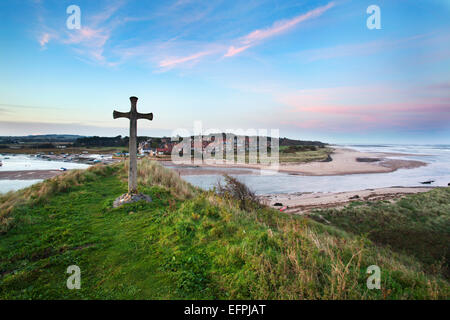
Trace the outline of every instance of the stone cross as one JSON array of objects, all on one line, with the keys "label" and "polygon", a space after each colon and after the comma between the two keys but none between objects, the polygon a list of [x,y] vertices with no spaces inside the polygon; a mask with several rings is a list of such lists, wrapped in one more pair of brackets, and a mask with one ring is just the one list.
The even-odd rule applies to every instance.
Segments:
[{"label": "stone cross", "polygon": [[114,110],[113,115],[113,119],[120,118],[126,118],[130,119],[129,151],[129,166],[128,189],[128,194],[137,194],[137,120],[142,119],[153,120],[153,113],[142,114],[137,112],[136,106],[138,98],[134,96],[130,97],[131,105],[131,110],[125,113],[123,112],[119,112]]}]

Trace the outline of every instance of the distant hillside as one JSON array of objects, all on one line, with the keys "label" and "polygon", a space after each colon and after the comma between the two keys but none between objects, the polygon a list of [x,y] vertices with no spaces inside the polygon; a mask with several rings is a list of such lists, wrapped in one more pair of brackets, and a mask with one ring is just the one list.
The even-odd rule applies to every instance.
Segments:
[{"label": "distant hillside", "polygon": [[[127,190],[127,171],[123,163],[110,166],[94,166],[84,171],[71,171],[26,189],[0,197],[0,299],[290,299],[449,299],[449,284],[439,273],[429,274],[425,273],[421,262],[413,257],[374,243],[365,236],[353,235],[335,227],[319,223],[305,217],[285,214],[253,202],[235,200],[231,193],[222,196],[199,190],[180,179],[176,173],[146,159],[139,164],[139,183],[141,191],[151,196],[154,202],[126,205],[116,209],[111,208],[113,200]],[[77,265],[81,270],[81,290],[66,289],[67,267]],[[367,289],[367,268],[372,265],[380,266],[381,273],[381,289]],[[429,200],[437,196],[430,192]]]},{"label": "distant hillside", "polygon": [[[128,144],[128,137],[116,136],[118,137],[107,137],[92,136],[88,137],[80,137],[75,141],[74,146],[90,146],[94,147],[107,146],[111,147],[112,146],[119,147],[124,146]],[[324,147],[328,144],[318,141],[311,141],[297,140],[285,138],[279,138],[279,147],[288,146],[309,146]],[[170,137],[156,137],[138,136],[138,142],[151,141],[154,147],[158,147],[162,144],[167,143],[172,143]],[[224,141],[226,136],[222,133]],[[194,139],[194,135],[189,138]],[[270,144],[270,136],[268,139]],[[186,137],[182,138],[186,140]]]},{"label": "distant hillside", "polygon": [[[0,144],[36,143],[68,142],[74,144],[74,146],[87,147],[122,147],[128,145],[128,137],[119,135],[114,137],[86,136],[58,134],[50,134],[46,135],[11,136],[0,136]],[[328,144],[318,141],[312,141],[298,140],[286,138],[280,138],[279,143],[280,147],[285,146],[312,146],[323,147]],[[172,138],[168,137],[158,137],[138,136],[138,142],[150,140],[157,146],[163,143],[170,142]]]},{"label": "distant hillside", "polygon": [[51,142],[73,142],[78,139],[84,136],[76,135],[53,134],[49,134],[47,135],[40,135],[18,136],[0,136],[0,143],[6,144],[23,143],[27,143],[34,142],[32,143]]},{"label": "distant hillside", "polygon": [[280,138],[279,143],[280,147],[283,146],[311,146],[324,147],[328,144],[318,141],[311,141],[299,140],[291,139],[284,137],[285,138]]}]

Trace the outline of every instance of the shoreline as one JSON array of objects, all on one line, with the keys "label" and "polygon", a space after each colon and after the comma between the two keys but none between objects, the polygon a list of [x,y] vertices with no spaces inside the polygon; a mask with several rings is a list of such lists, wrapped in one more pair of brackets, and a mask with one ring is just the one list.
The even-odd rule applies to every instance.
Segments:
[{"label": "shoreline", "polygon": [[409,194],[413,194],[422,192],[426,192],[438,187],[387,187],[383,188],[369,189],[355,191],[333,192],[317,192],[295,193],[275,194],[262,195],[258,197],[261,202],[286,213],[299,214],[306,214],[312,210],[316,209],[335,208],[341,208],[354,201],[359,201],[363,202],[385,200],[391,201],[402,197]]},{"label": "shoreline", "polygon": [[59,170],[19,170],[17,171],[0,171],[0,180],[31,180],[44,179],[48,179],[68,171],[71,171],[69,170],[65,171]]},{"label": "shoreline", "polygon": [[317,162],[303,163],[294,165],[286,164],[280,164],[281,169],[278,171],[293,174],[299,174],[313,176],[327,176],[340,175],[357,174],[380,173],[386,173],[393,172],[399,169],[412,169],[427,165],[426,162],[415,160],[393,159],[388,157],[408,156],[407,154],[389,153],[380,153],[362,152],[345,148],[335,148],[331,155],[332,161],[328,162]]},{"label": "shoreline", "polygon": [[[212,163],[190,164],[176,164],[170,161],[163,161],[173,165],[172,169],[178,172],[180,176],[189,175],[197,175],[220,174],[230,168],[258,170],[267,170],[295,175],[316,176],[327,176],[357,174],[380,173],[387,173],[395,171],[399,169],[412,169],[427,165],[426,162],[414,160],[392,159],[387,157],[409,156],[408,154],[394,153],[378,153],[362,152],[346,148],[335,148],[330,155],[332,161],[320,161],[297,163],[280,163],[278,167],[272,167],[259,164],[246,164],[240,163],[216,164]],[[236,174],[258,174],[258,172],[242,173],[236,171],[227,173]]]},{"label": "shoreline", "polygon": [[[399,169],[412,169],[427,165],[426,162],[414,160],[391,159],[387,157],[407,156],[407,154],[391,153],[377,153],[361,152],[351,149],[335,147],[330,156],[332,161],[320,161],[297,163],[280,163],[279,168],[256,164],[244,164],[240,163],[218,164],[209,163],[193,164],[176,164],[169,160],[158,160],[162,165],[167,164],[166,168],[170,169],[176,172],[181,176],[200,175],[221,175],[225,174],[242,175],[255,175],[260,174],[259,170],[266,170],[294,175],[317,176],[329,176],[355,174],[382,173],[386,173],[395,171]],[[0,180],[22,180],[47,179],[62,173],[65,171],[53,169],[54,170],[32,170],[0,171]]]}]

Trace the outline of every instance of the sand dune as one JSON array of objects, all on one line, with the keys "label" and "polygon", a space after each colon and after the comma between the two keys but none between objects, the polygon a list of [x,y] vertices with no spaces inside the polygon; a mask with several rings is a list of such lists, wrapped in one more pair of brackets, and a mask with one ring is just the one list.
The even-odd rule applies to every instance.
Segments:
[{"label": "sand dune", "polygon": [[[400,156],[405,154],[385,153],[365,153],[349,149],[341,148],[336,148],[331,155],[332,161],[322,162],[296,163],[281,163],[277,168],[256,164],[231,163],[225,164],[199,164],[196,169],[192,171],[192,166],[177,165],[175,170],[181,175],[222,174],[227,172],[220,170],[214,171],[209,168],[241,168],[269,170],[293,174],[316,176],[341,175],[346,174],[375,173],[380,173],[391,172],[403,168],[416,168],[427,164],[421,161],[409,160],[390,159],[386,157]],[[202,171],[202,166],[210,169]],[[228,172],[232,174],[238,174],[238,172]],[[253,172],[246,172],[248,174]]]},{"label": "sand dune", "polygon": [[[288,173],[319,176],[332,175],[368,173],[378,173],[391,172],[401,168],[415,168],[426,165],[426,163],[421,161],[392,159],[386,158],[390,156],[399,156],[399,154],[389,153],[364,153],[349,149],[340,148],[336,148],[331,155],[332,161],[326,162],[315,162],[295,164],[281,164],[279,171]],[[370,159],[378,161],[370,162]]]},{"label": "sand dune", "polygon": [[282,209],[283,212],[301,214],[306,213],[313,209],[320,208],[341,207],[353,201],[370,201],[395,199],[407,194],[417,193],[430,191],[433,187],[388,187],[390,188],[369,189],[365,190],[331,193],[304,193],[282,194],[275,194],[260,196],[260,200],[264,203],[278,209]]}]

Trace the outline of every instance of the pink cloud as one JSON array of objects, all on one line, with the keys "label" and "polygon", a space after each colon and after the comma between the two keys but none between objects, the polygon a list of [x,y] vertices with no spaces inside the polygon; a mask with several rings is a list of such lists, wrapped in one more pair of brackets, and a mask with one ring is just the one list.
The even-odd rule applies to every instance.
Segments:
[{"label": "pink cloud", "polygon": [[90,17],[89,21],[91,26],[97,26],[101,24],[103,24],[113,16],[117,11],[119,9],[125,4],[125,1],[121,0],[120,1],[116,1],[116,2],[111,4],[107,7],[97,13],[97,14]]},{"label": "pink cloud", "polygon": [[[288,107],[285,113],[279,115],[295,126],[300,128],[323,128],[325,124],[339,131],[351,131],[353,127],[359,130],[389,128],[410,128],[419,129],[427,126],[431,123],[435,123],[437,127],[447,126],[450,121],[450,94],[445,90],[446,83],[429,86],[395,86],[391,85],[364,87],[345,87],[308,89],[285,93],[277,92],[275,96],[277,100]],[[436,95],[436,88],[443,94]]]},{"label": "pink cloud", "polygon": [[49,42],[51,37],[49,33],[45,33],[40,37],[39,42],[41,46],[42,47],[43,47]]},{"label": "pink cloud", "polygon": [[434,103],[418,102],[416,103],[405,103],[383,104],[379,104],[356,106],[343,106],[338,104],[334,105],[319,105],[312,107],[300,107],[295,110],[297,112],[305,112],[331,114],[352,114],[354,115],[359,114],[382,113],[389,114],[402,112],[427,113],[446,113],[450,112],[450,102]]},{"label": "pink cloud", "polygon": [[[122,63],[131,57],[141,58],[144,62],[156,63],[162,71],[187,64],[196,63],[205,57],[212,54],[223,55],[223,57],[231,57],[241,53],[263,40],[286,31],[305,21],[319,16],[334,6],[333,2],[290,19],[278,21],[268,28],[255,30],[241,38],[233,40],[234,45],[225,44],[217,42],[201,43],[191,43],[187,41],[176,43],[171,39],[167,41],[170,48],[162,48],[164,44],[152,42],[145,43],[135,47],[123,47],[117,46],[108,52],[106,46],[117,27],[130,21],[142,20],[142,18],[131,18],[127,17],[120,19],[114,16],[119,8],[125,4],[125,0],[118,0],[104,8],[96,14],[88,16],[79,30],[69,30],[57,31],[45,28],[45,33],[37,39],[43,48],[51,39],[55,39],[60,43],[72,46],[74,51],[78,54],[80,59],[88,58],[91,62],[98,62],[104,65],[116,65]],[[194,45],[193,54],[185,55],[186,43],[190,46]],[[115,62],[111,62],[104,56],[106,52],[117,58]],[[190,1],[182,0],[177,5],[181,5]],[[148,52],[153,52],[150,58]]]},{"label": "pink cloud", "polygon": [[104,56],[105,46],[115,28],[125,22],[117,18],[111,19],[120,7],[124,4],[123,0],[115,2],[104,8],[98,14],[88,17],[85,22],[82,22],[81,29],[70,30],[64,29],[52,29],[44,25],[41,27],[46,31],[37,39],[43,48],[51,39],[55,39],[60,43],[72,46],[74,51],[80,55],[86,57],[90,60],[96,62],[106,65],[114,65],[114,63],[107,62]]},{"label": "pink cloud", "polygon": [[293,18],[294,19],[279,21],[275,22],[270,28],[256,30],[244,37],[243,42],[246,43],[250,43],[268,38],[278,34],[286,31],[292,28],[298,24],[312,18],[318,17],[328,10],[334,6],[334,2],[330,2],[330,3],[324,6],[317,8],[306,13]]},{"label": "pink cloud", "polygon": [[79,30],[69,33],[67,40],[64,40],[64,43],[69,44],[84,44],[91,47],[102,47],[106,43],[110,36],[108,31],[100,29],[93,29],[88,27],[84,27]]},{"label": "pink cloud", "polygon": [[159,66],[163,68],[170,68],[180,64],[197,60],[204,56],[208,55],[213,53],[210,51],[202,51],[204,52],[199,52],[188,56],[176,58],[171,58],[160,61]]},{"label": "pink cloud", "polygon": [[105,63],[104,51],[104,47],[108,40],[109,40],[111,31],[106,29],[95,29],[85,26],[80,29],[75,31],[68,34],[68,38],[62,41],[64,44],[74,45],[78,46],[74,48],[75,52],[88,57],[89,58],[94,61]]},{"label": "pink cloud", "polygon": [[267,38],[269,38],[285,32],[299,24],[310,19],[318,17],[331,8],[335,6],[334,2],[327,3],[327,5],[317,8],[306,13],[295,17],[289,20],[284,20],[275,22],[272,26],[265,29],[258,29],[252,32],[240,39],[240,45],[237,49],[233,46],[230,46],[227,52],[223,57],[230,57],[244,51],[259,42]]},{"label": "pink cloud", "polygon": [[[232,57],[246,50],[261,40],[271,37],[288,30],[292,28],[300,23],[312,18],[319,16],[329,9],[333,7],[335,3],[331,2],[325,6],[317,8],[306,13],[289,20],[285,20],[276,22],[270,27],[265,29],[253,31],[239,40],[240,45],[232,46],[234,45],[229,46],[223,57]],[[205,56],[216,52],[217,50],[203,50],[199,52],[185,57],[170,58],[166,58],[159,62],[159,67],[164,68],[171,68],[187,62],[197,61],[201,58]],[[218,48],[223,48],[223,46],[217,43],[208,45]]]},{"label": "pink cloud", "polygon": [[239,53],[244,51],[250,47],[250,45],[245,45],[247,46],[244,46],[236,48],[233,46],[229,47],[227,53],[223,56],[226,57],[230,57],[235,55]]}]

